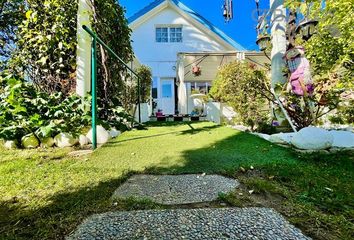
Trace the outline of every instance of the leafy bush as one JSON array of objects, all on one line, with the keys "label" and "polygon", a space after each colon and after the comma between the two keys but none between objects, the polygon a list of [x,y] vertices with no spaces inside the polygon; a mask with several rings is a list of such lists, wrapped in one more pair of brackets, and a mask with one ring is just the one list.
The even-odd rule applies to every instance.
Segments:
[{"label": "leafy bush", "polygon": [[49,93],[62,92],[67,95],[74,90],[75,86],[76,54],[77,39],[76,32],[76,26],[77,10],[78,6],[77,1],[65,0],[28,0],[24,6],[25,12],[22,23],[18,27],[18,31],[16,32],[17,42],[17,47],[11,59],[11,66],[17,72],[29,78],[33,83],[44,91]]},{"label": "leafy bush", "polygon": [[24,82],[15,78],[5,78],[6,85],[0,96],[0,138],[9,139],[15,139],[19,140],[23,136],[30,133],[34,133],[39,138],[49,137],[61,132],[79,133],[81,128],[88,125],[90,121],[90,106],[88,101],[83,100],[79,97],[75,95],[70,96],[66,98],[60,93],[49,95],[45,92],[37,91],[33,85]]},{"label": "leafy bush", "polygon": [[149,100],[151,93],[152,78],[152,74],[151,70],[148,66],[142,65],[136,70],[136,71],[140,79],[140,88],[141,102],[146,102]]},{"label": "leafy bush", "polygon": [[256,130],[257,132],[267,134],[273,134],[277,132],[276,129],[276,127],[271,124],[270,124],[266,122],[260,122]]},{"label": "leafy bush", "polygon": [[247,63],[236,61],[223,66],[219,71],[216,79],[213,84],[212,88],[210,92],[211,97],[218,101],[225,102],[235,109],[238,114],[238,118],[237,120],[246,125],[251,127],[252,129],[261,123],[269,121],[269,103],[268,99],[271,99],[271,96],[267,96],[260,94],[258,89],[268,88],[269,84],[269,80],[266,76],[264,72]]},{"label": "leafy bush", "polygon": [[[120,97],[120,101],[125,109],[133,115],[134,115],[135,108],[138,102],[138,81],[137,77],[131,74],[127,74],[126,77],[124,86],[122,86],[123,91]],[[140,86],[141,102],[143,103],[148,101],[150,97],[152,80],[152,75],[151,70],[148,66],[142,65],[135,70],[140,79]]]},{"label": "leafy bush", "polygon": [[[128,25],[128,22],[125,16],[124,8],[115,0],[95,0],[93,5],[93,12],[92,25],[93,29],[101,38],[124,62],[128,63],[133,60],[133,53],[130,36],[131,30]],[[120,63],[117,59],[113,57],[101,46],[99,46],[98,53],[98,93],[99,99],[98,104],[102,109],[100,113],[101,118],[108,118],[109,113],[105,111],[113,106],[122,105],[121,95],[123,95],[125,86],[127,83],[125,82],[127,73],[124,65]],[[135,104],[135,98],[134,100],[131,104]]]},{"label": "leafy bush", "polygon": [[[0,138],[8,140],[20,140],[25,134],[34,133],[40,139],[48,137],[52,137],[61,132],[68,132],[77,135],[81,133],[82,129],[90,125],[91,121],[90,97],[82,98],[76,95],[71,95],[65,98],[62,93],[58,93],[49,95],[45,92],[37,90],[33,85],[13,77],[8,77],[1,80],[0,101]],[[131,117],[121,108],[112,108],[108,110],[109,114],[109,118],[103,120],[99,120],[98,123],[104,126],[108,129],[114,127],[122,131],[130,129],[131,121]]]}]

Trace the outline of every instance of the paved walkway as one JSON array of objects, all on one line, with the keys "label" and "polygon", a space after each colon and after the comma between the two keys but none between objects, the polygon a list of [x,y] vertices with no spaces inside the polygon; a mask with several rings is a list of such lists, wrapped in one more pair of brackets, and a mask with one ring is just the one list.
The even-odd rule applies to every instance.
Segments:
[{"label": "paved walkway", "polygon": [[236,180],[217,175],[204,175],[190,174],[188,175],[136,175],[132,177],[116,190],[113,196],[115,198],[124,198],[133,197],[142,199],[143,198],[149,199],[157,203],[168,205],[173,205],[206,202],[217,200],[220,193],[227,193],[233,191],[239,184]]},{"label": "paved walkway", "polygon": [[[283,217],[272,209],[262,208],[205,208],[201,209],[177,209],[111,212],[92,216],[79,226],[76,232],[69,236],[67,240],[87,240],[140,239],[232,239],[296,240],[309,239],[293,226],[286,221]],[[169,205],[182,205],[216,200],[220,192],[227,193],[233,190],[240,185],[236,180],[216,175],[137,175],[132,177],[116,190],[113,197],[120,198],[133,197],[140,198],[147,198],[158,203]]]},{"label": "paved walkway", "polygon": [[282,239],[286,240],[309,239],[303,235],[300,231],[288,223],[283,217],[273,210],[264,208],[220,208],[218,209],[187,209],[165,210],[131,211],[133,212],[117,212],[95,215],[87,220],[81,225],[76,233],[67,239],[72,240],[124,239],[221,239],[237,239],[248,240],[264,239],[275,240]]}]

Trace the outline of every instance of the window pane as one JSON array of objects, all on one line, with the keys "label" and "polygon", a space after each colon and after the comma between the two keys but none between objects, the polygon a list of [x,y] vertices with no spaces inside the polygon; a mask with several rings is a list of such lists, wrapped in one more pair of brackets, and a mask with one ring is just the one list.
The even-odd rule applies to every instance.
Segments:
[{"label": "window pane", "polygon": [[207,93],[206,85],[206,82],[197,82],[197,90],[200,92],[198,93],[205,94]]},{"label": "window pane", "polygon": [[182,42],[182,28],[171,28],[169,29],[170,31],[170,42]]},{"label": "window pane", "polygon": [[156,28],[156,42],[168,42],[168,29],[166,28]]},{"label": "window pane", "polygon": [[171,84],[163,84],[162,87],[162,97],[165,98],[172,98],[172,88]]},{"label": "window pane", "polygon": [[157,88],[152,88],[152,98],[157,99],[158,97],[158,93],[157,90],[158,92]]}]

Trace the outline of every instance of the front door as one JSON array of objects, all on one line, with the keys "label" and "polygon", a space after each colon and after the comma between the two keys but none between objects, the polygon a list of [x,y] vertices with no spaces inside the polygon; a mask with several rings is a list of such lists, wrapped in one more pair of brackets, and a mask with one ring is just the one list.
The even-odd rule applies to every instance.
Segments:
[{"label": "front door", "polygon": [[163,110],[163,114],[167,115],[168,114],[174,114],[175,112],[175,98],[174,83],[174,79],[161,79],[161,89],[160,108]]}]

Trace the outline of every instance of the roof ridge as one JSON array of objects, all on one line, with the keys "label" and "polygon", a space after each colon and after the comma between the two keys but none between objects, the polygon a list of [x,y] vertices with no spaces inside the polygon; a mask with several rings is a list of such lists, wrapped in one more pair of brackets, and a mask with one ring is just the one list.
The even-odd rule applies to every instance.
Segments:
[{"label": "roof ridge", "polygon": [[193,10],[182,3],[181,1],[177,0],[155,0],[155,1],[151,3],[147,6],[136,13],[131,17],[129,18],[128,19],[129,24],[133,22],[140,17],[151,11],[153,9],[161,4],[166,1],[170,1],[172,2],[180,9],[184,12],[188,14],[195,20],[214,33],[223,40],[232,46],[237,50],[246,51],[246,48],[245,48],[218,28],[203,16]]},{"label": "roof ridge", "polygon": [[128,18],[128,22],[129,24],[137,19],[143,15],[156,7],[165,1],[167,0],[155,0],[149,4],[135,13],[130,17]]}]

